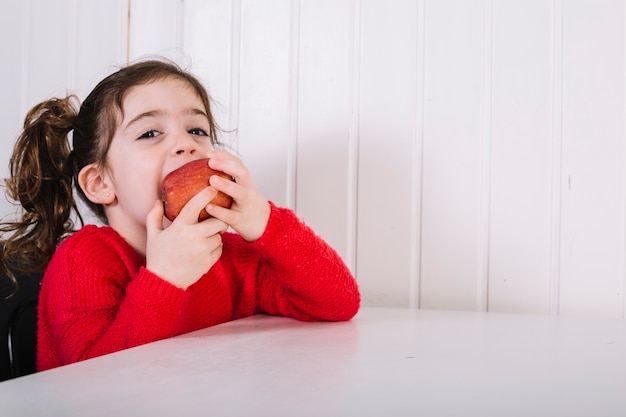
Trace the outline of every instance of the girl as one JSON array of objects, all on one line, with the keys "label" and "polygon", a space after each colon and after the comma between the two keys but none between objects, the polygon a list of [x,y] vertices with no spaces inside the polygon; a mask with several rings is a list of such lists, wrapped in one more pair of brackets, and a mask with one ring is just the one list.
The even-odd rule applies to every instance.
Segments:
[{"label": "girl", "polygon": [[[37,369],[44,370],[259,313],[292,317],[301,320],[350,320],[358,311],[360,296],[356,282],[336,252],[304,225],[291,210],[277,207],[263,197],[240,159],[218,148],[217,128],[212,116],[208,94],[195,77],[169,62],[153,60],[126,66],[99,83],[76,112],[74,97],[47,100],[30,110],[11,159],[11,178],[7,180],[7,193],[24,207],[21,221],[3,226],[10,234],[3,244],[5,269],[28,265],[33,269],[46,269],[39,298]],[[173,222],[166,220],[159,192],[162,179],[171,171],[192,160],[208,157],[210,167],[233,176],[234,182],[212,176],[209,186],[192,198]],[[87,225],[75,232],[71,217],[74,212],[82,223],[73,194],[73,189],[103,222],[104,226]],[[233,197],[230,210],[209,204],[219,190]],[[198,213],[204,208],[213,217],[198,223]],[[67,138],[71,131],[73,144],[71,149]]]}]

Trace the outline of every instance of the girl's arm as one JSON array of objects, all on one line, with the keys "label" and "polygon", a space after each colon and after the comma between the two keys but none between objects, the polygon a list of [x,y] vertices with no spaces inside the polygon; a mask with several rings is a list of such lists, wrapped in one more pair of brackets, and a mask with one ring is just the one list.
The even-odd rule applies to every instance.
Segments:
[{"label": "girl's arm", "polygon": [[246,243],[262,258],[257,273],[257,286],[256,297],[257,311],[269,314],[287,316],[306,321],[324,320],[333,321],[349,320],[357,313],[360,302],[360,295],[357,283],[349,270],[336,251],[299,220],[293,211],[270,204],[271,208],[271,215],[265,232],[261,238],[251,243]]},{"label": "girl's arm", "polygon": [[278,208],[266,200],[251,178],[250,173],[240,159],[226,152],[217,150],[209,153],[209,165],[214,169],[225,172],[235,178],[233,183],[215,175],[211,179],[211,186],[233,197],[233,205],[228,209],[211,205],[207,206],[207,212],[230,226],[260,255],[261,265],[255,277],[259,284],[256,301],[259,311],[295,317],[304,320],[347,320],[356,314],[361,299],[355,280],[338,254],[309,228],[300,221],[291,210]]},{"label": "girl's arm", "polygon": [[[40,295],[38,345],[40,362],[47,362],[46,357],[52,355],[49,359],[50,365],[58,365],[75,362],[169,337],[175,334],[181,305],[184,301],[185,291],[163,280],[142,266],[142,259],[135,253],[119,244],[118,239],[99,232],[96,228],[82,231],[60,246],[48,267]],[[41,367],[46,368],[46,363],[41,363]]]}]

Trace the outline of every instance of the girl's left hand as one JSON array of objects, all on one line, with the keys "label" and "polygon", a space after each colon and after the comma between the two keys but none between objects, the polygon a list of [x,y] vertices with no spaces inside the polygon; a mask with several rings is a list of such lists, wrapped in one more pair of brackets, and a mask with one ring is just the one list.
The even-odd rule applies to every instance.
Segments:
[{"label": "girl's left hand", "polygon": [[213,150],[208,153],[207,157],[210,158],[209,166],[214,169],[223,172],[235,178],[234,182],[225,179],[215,175],[210,178],[210,186],[232,197],[233,205],[228,209],[210,204],[206,208],[207,212],[212,216],[228,224],[247,241],[251,242],[260,238],[265,231],[269,218],[271,209],[269,203],[261,193],[254,183],[248,170],[239,158],[227,152],[220,150]]}]

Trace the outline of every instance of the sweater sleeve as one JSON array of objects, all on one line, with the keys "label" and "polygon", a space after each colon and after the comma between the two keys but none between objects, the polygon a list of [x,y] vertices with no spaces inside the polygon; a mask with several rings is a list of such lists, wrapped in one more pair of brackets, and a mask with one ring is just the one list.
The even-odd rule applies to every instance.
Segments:
[{"label": "sweater sleeve", "polygon": [[39,314],[38,368],[43,369],[94,357],[172,336],[175,332],[179,311],[185,295],[184,291],[171,285],[143,267],[141,259],[132,259],[133,253],[126,253],[114,239],[88,231],[61,245],[53,257],[46,272],[40,297]]},{"label": "sweater sleeve", "polygon": [[360,301],[360,294],[356,281],[338,253],[311,229],[300,220],[292,210],[277,207],[271,203],[271,215],[265,232],[261,238],[251,244],[255,250],[259,252],[262,260],[258,270],[257,307],[258,311],[269,314],[287,316],[306,321],[322,320],[331,321],[349,320],[358,312]]}]

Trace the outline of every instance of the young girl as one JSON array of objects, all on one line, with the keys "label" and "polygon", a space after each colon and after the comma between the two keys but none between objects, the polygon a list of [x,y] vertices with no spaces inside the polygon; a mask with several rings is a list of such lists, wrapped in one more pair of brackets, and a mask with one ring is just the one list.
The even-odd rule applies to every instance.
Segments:
[{"label": "young girl", "polygon": [[[4,261],[45,270],[39,301],[37,369],[44,370],[259,313],[291,317],[306,321],[351,319],[359,308],[360,296],[356,282],[336,252],[304,225],[291,210],[277,207],[263,197],[240,159],[216,147],[219,143],[207,93],[197,79],[174,64],[158,60],[137,63],[123,68],[101,81],[76,111],[74,97],[47,100],[30,110],[11,159],[11,178],[7,180],[7,193],[24,207],[22,219],[3,228],[11,233],[4,243]],[[165,218],[159,190],[162,180],[170,172],[189,161],[209,157],[210,167],[233,176],[234,182],[212,176],[210,185],[191,199],[172,223]],[[74,233],[73,211],[83,223],[73,196],[73,188],[106,226],[86,225]],[[234,198],[230,210],[209,204],[219,190]],[[198,213],[204,208],[213,217],[198,223]],[[71,148],[67,136],[71,133],[73,144]]]}]

